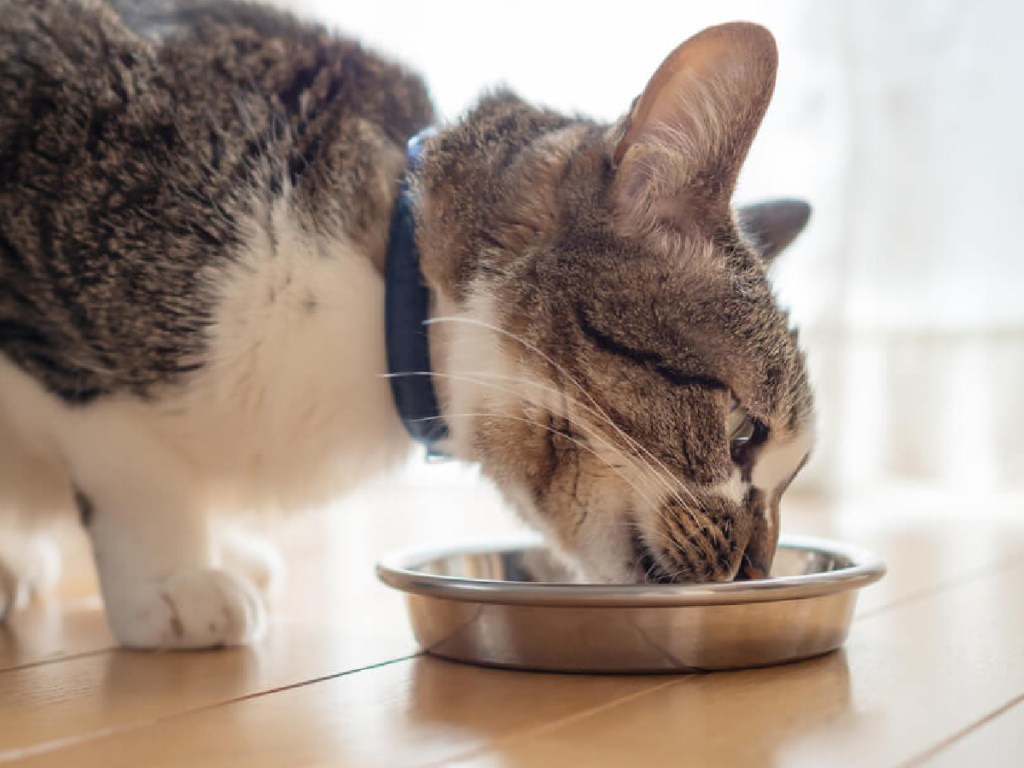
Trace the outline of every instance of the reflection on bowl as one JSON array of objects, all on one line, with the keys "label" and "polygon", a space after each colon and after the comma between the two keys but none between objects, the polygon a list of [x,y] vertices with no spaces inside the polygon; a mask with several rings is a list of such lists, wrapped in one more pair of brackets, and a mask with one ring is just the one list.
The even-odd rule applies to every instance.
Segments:
[{"label": "reflection on bowl", "polygon": [[693,671],[770,665],[816,656],[838,648],[847,636],[859,589],[879,579],[886,572],[883,562],[868,553],[832,542],[786,539],[780,543],[771,578],[758,581],[692,585],[620,585],[572,583],[570,575],[536,540],[479,544],[434,551],[392,555],[377,567],[383,582],[406,592],[413,631],[425,650],[439,656],[477,664],[556,671],[595,672]]}]

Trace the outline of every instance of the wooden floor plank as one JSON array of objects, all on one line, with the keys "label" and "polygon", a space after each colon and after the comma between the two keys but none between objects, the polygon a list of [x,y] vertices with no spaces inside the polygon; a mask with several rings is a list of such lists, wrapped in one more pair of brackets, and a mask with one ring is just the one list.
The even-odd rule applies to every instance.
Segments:
[{"label": "wooden floor plank", "polygon": [[966,768],[974,766],[988,768],[1020,768],[1024,763],[1024,693],[1003,708],[965,732],[957,734],[946,743],[910,762],[906,768]]},{"label": "wooden floor plank", "polygon": [[885,560],[889,566],[889,573],[879,584],[862,594],[857,606],[857,615],[866,615],[895,603],[960,584],[965,580],[985,575],[994,567],[1010,565],[1024,558],[1024,509],[1013,503],[968,506],[958,499],[893,499],[827,503],[797,498],[784,507],[783,533],[821,537],[864,547]]},{"label": "wooden floor plank", "polygon": [[[1024,601],[1024,565],[1005,559],[1024,544],[1019,526],[974,520],[967,530],[898,523],[903,533],[889,556],[895,588],[883,593],[888,598],[858,620],[845,652],[801,665],[685,678],[594,678],[481,670],[429,659],[391,665],[199,711],[174,715],[149,712],[126,729],[38,754],[17,763],[27,766],[242,765],[252,768],[275,765],[349,765],[358,766],[427,764],[473,753],[466,763],[484,765],[585,765],[676,764],[682,754],[702,764],[800,766],[845,765],[894,766],[940,743],[1024,690],[1024,617],[1002,609]],[[214,675],[246,677],[249,664],[276,669],[297,655],[313,658],[328,651],[310,639],[308,648],[233,658],[234,673],[213,661],[201,669],[187,662],[152,663],[156,687],[179,684],[183,695]],[[124,688],[108,687],[105,706],[134,697],[133,673],[123,674]],[[890,540],[893,521],[875,521],[876,533],[863,526],[849,538]],[[954,551],[959,540],[961,559],[947,570],[934,567],[937,555]],[[949,574],[958,570],[975,575],[951,584]],[[93,680],[90,702],[104,686]],[[138,707],[154,706],[141,697]]]},{"label": "wooden floor plank", "polygon": [[683,755],[693,765],[772,766],[783,768],[834,766],[876,768],[900,765],[982,719],[1007,700],[1024,692],[1024,612],[1005,610],[1005,604],[1024,604],[1024,563],[943,592],[902,604],[859,620],[843,653],[795,666],[703,676],[687,680],[585,718],[500,743],[457,764],[471,766],[562,766],[569,760],[588,766],[622,766],[636,758],[637,734],[644,733],[643,763],[666,766]]},{"label": "wooden floor plank", "polygon": [[57,601],[38,601],[0,626],[0,672],[105,651],[114,647],[115,642],[107,627],[98,598],[94,597],[79,600]]},{"label": "wooden floor plank", "polygon": [[0,626],[0,671],[108,650],[116,645],[107,627],[96,592],[97,586],[91,555],[85,535],[77,524],[56,525],[51,533],[54,542],[62,550],[64,578],[26,608],[15,611]]},{"label": "wooden floor plank", "polygon": [[[14,615],[0,630],[0,756],[79,738],[92,732],[123,728],[407,656],[417,651],[405,618],[403,597],[376,581],[374,563],[384,551],[432,538],[436,524],[443,530],[461,529],[468,535],[488,535],[517,528],[514,521],[472,488],[452,495],[441,488],[414,493],[399,490],[389,494],[390,506],[361,509],[358,496],[345,506],[306,516],[275,528],[291,565],[286,589],[272,601],[270,633],[255,647],[216,652],[151,654],[116,650],[97,597],[79,599],[79,585],[93,578],[89,572],[67,590],[74,599],[40,602]],[[87,564],[82,536],[71,560]],[[428,515],[410,520],[409,508],[422,508]]]},{"label": "wooden floor plank", "polygon": [[0,760],[45,743],[73,740],[94,732],[152,722],[168,716],[408,656],[416,651],[411,638],[370,632],[354,627],[290,626],[278,623],[257,647],[193,653],[110,652],[5,672],[0,677]]},{"label": "wooden floor plank", "polygon": [[[374,603],[380,594],[374,572],[375,562],[385,551],[443,538],[445,532],[459,531],[466,536],[489,536],[521,529],[515,518],[501,509],[494,493],[482,488],[439,486],[435,488],[379,487],[329,508],[271,521],[255,521],[257,531],[265,534],[281,549],[287,568],[286,589],[272,601],[273,613],[289,620],[299,619],[329,623],[350,621],[354,609]],[[62,525],[54,532],[64,551],[66,576],[51,596],[13,613],[0,627],[0,670],[74,656],[116,646],[106,626],[86,537],[73,526]]]},{"label": "wooden floor plank", "polygon": [[[210,757],[209,765],[259,765],[246,756],[252,747],[291,765],[289,753],[324,760],[326,764],[387,764],[387,759],[428,760],[517,741],[518,736],[566,720],[607,724],[600,710],[628,712],[649,698],[642,691],[673,681],[665,678],[607,678],[598,684],[585,677],[544,676],[473,669],[427,659],[336,677],[341,673],[401,657],[413,650],[400,596],[375,583],[372,562],[389,549],[460,537],[496,535],[515,527],[488,492],[442,487],[396,490],[331,514],[298,520],[281,539],[295,568],[288,589],[275,601],[271,636],[256,648],[197,654],[143,654],[113,651],[97,600],[72,599],[35,607],[0,630],[0,755],[32,757],[31,765],[112,765],[111,754],[132,754],[138,759],[174,734],[167,764]],[[950,514],[948,510],[903,508],[883,515],[871,506],[842,509],[799,501],[787,510],[787,531],[836,538],[872,548],[890,560],[890,576],[864,594],[857,612],[866,627],[884,619],[888,607],[900,613],[970,587],[984,591],[993,569],[1011,567],[1024,553],[1021,519]],[[712,722],[718,687],[735,694],[726,681],[752,675],[750,688],[814,690],[820,706],[844,723],[850,712],[832,707],[830,696],[885,667],[885,654],[875,648],[895,646],[895,658],[907,651],[892,632],[866,642],[856,629],[845,664],[833,657],[807,666],[695,679],[696,703],[684,700]],[[816,710],[781,708],[815,734]],[[504,761],[506,753],[497,747],[480,759]],[[636,720],[635,738],[646,741],[644,720]],[[387,743],[381,749],[363,741],[370,736]],[[798,728],[789,741],[805,742]],[[770,730],[775,720],[754,720]],[[539,735],[521,740],[524,750]],[[348,720],[367,726],[365,735]],[[654,717],[651,728],[667,727]],[[631,704],[611,705],[639,695]],[[881,707],[880,722],[892,714]]]},{"label": "wooden floor plank", "polygon": [[[458,537],[493,536],[518,529],[514,519],[485,488],[441,487],[429,489],[392,489],[339,506],[333,513],[305,515],[285,528],[271,528],[274,535],[282,538],[291,573],[290,590],[274,606],[280,616],[331,621],[325,607],[336,601],[339,617],[351,612],[365,584],[373,584],[373,562],[386,550]],[[793,534],[821,536],[866,546],[890,562],[905,563],[909,551],[916,552],[922,563],[931,556],[945,562],[941,574],[910,567],[895,567],[881,584],[864,594],[858,605],[859,615],[978,574],[993,565],[1024,557],[1024,537],[1005,533],[1021,530],[1022,516],[964,515],[959,505],[911,506],[880,515],[872,503],[842,506],[813,499],[787,499],[785,531]],[[77,531],[60,536],[70,553],[71,580],[66,582],[57,599],[38,602],[0,625],[0,671],[109,649],[115,645],[102,615],[84,537]]]},{"label": "wooden floor plank", "polygon": [[241,767],[325,765],[393,768],[413,762],[439,759],[454,752],[481,746],[488,739],[560,719],[672,682],[660,677],[571,677],[479,669],[422,657],[252,699],[121,734],[114,734],[14,762],[18,766],[74,765],[78,768],[202,766],[237,766]]}]

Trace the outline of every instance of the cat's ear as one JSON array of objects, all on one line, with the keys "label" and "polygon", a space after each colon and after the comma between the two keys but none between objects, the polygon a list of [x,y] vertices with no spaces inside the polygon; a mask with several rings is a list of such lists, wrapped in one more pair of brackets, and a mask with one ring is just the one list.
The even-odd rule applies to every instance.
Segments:
[{"label": "cat's ear", "polygon": [[648,232],[664,228],[681,230],[687,222],[698,221],[713,226],[729,217],[729,202],[741,166],[771,98],[778,63],[774,39],[766,29],[755,24],[738,22],[709,28],[681,44],[664,60],[616,133],[612,159],[616,170],[614,206],[617,223],[624,234]]},{"label": "cat's ear", "polygon": [[737,222],[744,235],[759,252],[766,263],[770,262],[800,234],[805,227],[811,215],[811,206],[804,201],[793,199],[781,199],[767,201],[742,207],[737,209]]}]

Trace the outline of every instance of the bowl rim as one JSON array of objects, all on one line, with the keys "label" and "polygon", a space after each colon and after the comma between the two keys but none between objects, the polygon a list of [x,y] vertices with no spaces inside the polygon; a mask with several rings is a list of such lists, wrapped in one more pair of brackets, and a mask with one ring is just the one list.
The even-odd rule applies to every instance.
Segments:
[{"label": "bowl rim", "polygon": [[477,579],[426,573],[419,569],[432,560],[460,555],[506,552],[545,546],[537,536],[521,536],[459,543],[452,545],[402,550],[384,555],[376,566],[377,577],[388,586],[407,593],[446,600],[507,605],[579,607],[661,607],[729,605],[813,598],[862,588],[883,578],[887,570],[883,559],[860,547],[815,537],[781,536],[778,548],[802,550],[846,558],[852,565],[837,570],[743,582],[671,585],[649,584],[642,585],[511,582],[493,579]]}]

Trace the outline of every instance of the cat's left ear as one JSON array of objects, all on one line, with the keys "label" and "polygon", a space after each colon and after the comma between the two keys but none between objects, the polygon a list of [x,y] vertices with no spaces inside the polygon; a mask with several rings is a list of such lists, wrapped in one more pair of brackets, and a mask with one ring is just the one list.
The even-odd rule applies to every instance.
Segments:
[{"label": "cat's left ear", "polygon": [[744,235],[758,251],[766,263],[771,263],[779,253],[787,247],[804,229],[811,215],[811,206],[804,201],[793,199],[780,199],[767,201],[738,208],[736,212],[738,225]]},{"label": "cat's left ear", "polygon": [[692,223],[715,229],[730,218],[729,203],[742,163],[771,99],[777,66],[777,52],[772,34],[757,24],[737,22],[706,29],[683,43],[663,61],[625,119],[610,137],[614,142],[611,160],[615,169],[614,212],[619,231],[628,235],[660,230],[681,232]]}]

